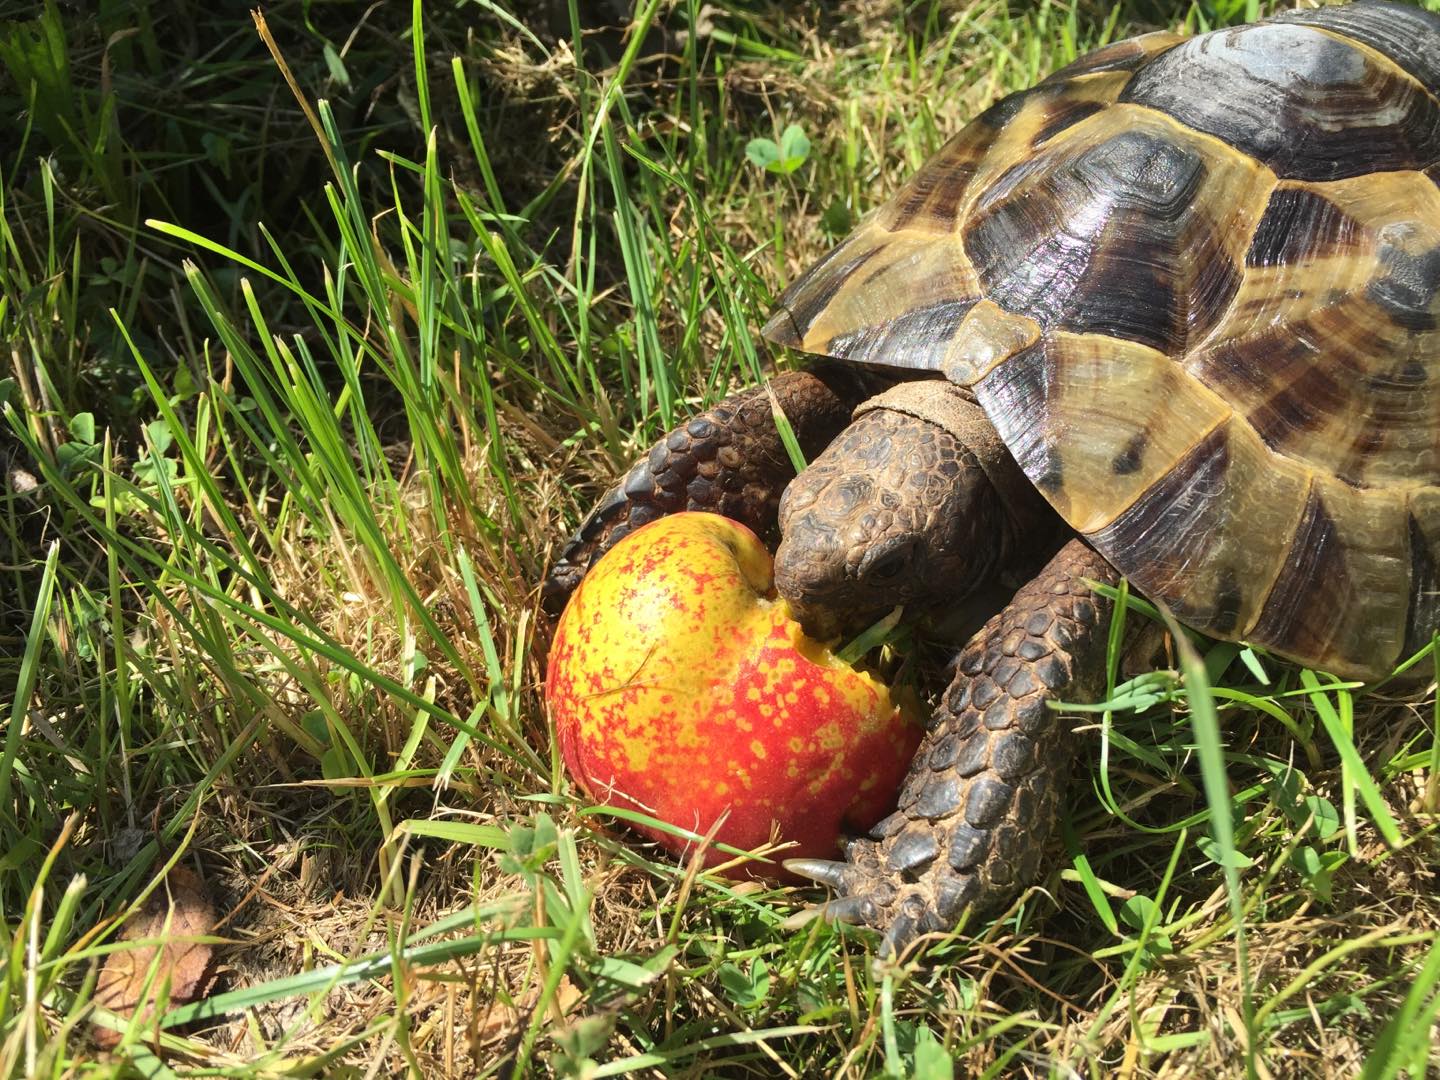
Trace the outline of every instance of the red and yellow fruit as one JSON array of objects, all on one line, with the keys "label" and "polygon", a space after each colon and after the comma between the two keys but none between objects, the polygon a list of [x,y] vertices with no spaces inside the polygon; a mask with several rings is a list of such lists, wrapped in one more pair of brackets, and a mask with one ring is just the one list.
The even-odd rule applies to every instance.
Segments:
[{"label": "red and yellow fruit", "polygon": [[[833,856],[841,832],[865,830],[888,810],[922,733],[908,709],[896,703],[887,687],[806,637],[782,600],[773,599],[770,555],[751,531],[730,519],[703,513],[682,513],[658,520],[621,541],[587,574],[559,621],[550,656],[546,692],[565,765],[588,796],[609,805],[628,807],[703,835],[726,812],[716,840],[747,850],[768,841],[775,823],[781,838],[798,843],[786,856]],[[641,829],[662,845],[680,853],[687,841],[670,833]],[[729,857],[711,849],[711,865]]]}]

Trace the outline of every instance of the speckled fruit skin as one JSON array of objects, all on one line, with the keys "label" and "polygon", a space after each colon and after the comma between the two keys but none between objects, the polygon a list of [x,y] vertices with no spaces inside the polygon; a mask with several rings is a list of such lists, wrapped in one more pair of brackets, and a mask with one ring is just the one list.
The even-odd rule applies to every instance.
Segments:
[{"label": "speckled fruit skin", "polygon": [[[833,857],[840,834],[866,830],[889,809],[922,734],[912,710],[896,703],[885,685],[844,663],[804,634],[783,600],[772,599],[771,556],[750,529],[715,514],[687,512],[657,520],[623,539],[590,570],[561,616],[550,653],[546,694],[564,762],[582,789],[596,802],[632,808],[703,835],[725,811],[730,812],[716,839],[745,850],[768,841],[774,820],[783,839],[799,843],[785,855]],[[681,854],[687,842],[670,834],[641,829],[664,847]],[[712,866],[730,857],[712,849],[707,855]]]}]

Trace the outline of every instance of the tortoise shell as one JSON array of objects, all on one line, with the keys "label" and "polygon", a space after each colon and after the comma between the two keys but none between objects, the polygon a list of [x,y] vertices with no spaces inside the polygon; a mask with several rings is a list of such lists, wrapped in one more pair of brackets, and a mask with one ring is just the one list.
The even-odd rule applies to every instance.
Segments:
[{"label": "tortoise shell", "polygon": [[784,294],[764,333],[782,345],[861,362],[939,371],[972,391],[1025,473],[1068,522],[1142,590],[1192,626],[1346,676],[1377,677],[1430,639],[1440,614],[1440,17],[1400,3],[1368,2],[1289,14],[1191,38],[1154,33],[1103,48],[990,108],[945,145],[887,204]]}]

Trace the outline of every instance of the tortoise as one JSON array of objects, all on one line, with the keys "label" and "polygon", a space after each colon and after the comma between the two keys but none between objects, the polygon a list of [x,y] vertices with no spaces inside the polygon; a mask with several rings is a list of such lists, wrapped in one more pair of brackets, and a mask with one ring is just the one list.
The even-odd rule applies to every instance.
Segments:
[{"label": "tortoise", "polygon": [[[781,294],[764,336],[824,359],[735,395],[669,433],[601,500],[550,570],[544,600],[556,608],[597,555],[639,524],[681,509],[716,510],[780,538],[775,583],[810,632],[826,638],[904,603],[912,611],[954,609],[987,581],[1028,579],[962,648],[894,812],[835,860],[790,860],[788,869],[834,888],[827,915],[881,929],[890,950],[1006,900],[1036,878],[1074,743],[1051,702],[1101,694],[1109,600],[1086,583],[1128,581],[1192,628],[1345,677],[1373,680],[1431,640],[1440,610],[1440,16],[1407,4],[1361,0],[1189,37],[1154,32],[1102,48],[979,114],[850,236]],[[772,417],[773,391],[811,463],[795,478]]]}]

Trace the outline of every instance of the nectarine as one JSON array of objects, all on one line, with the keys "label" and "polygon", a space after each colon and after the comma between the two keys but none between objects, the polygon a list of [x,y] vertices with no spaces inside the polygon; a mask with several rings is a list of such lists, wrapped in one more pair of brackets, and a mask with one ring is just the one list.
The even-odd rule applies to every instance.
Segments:
[{"label": "nectarine", "polygon": [[[564,762],[575,781],[596,802],[628,807],[702,834],[729,812],[715,839],[748,850],[769,839],[774,822],[782,839],[798,843],[787,856],[832,856],[842,830],[865,830],[889,809],[921,736],[921,728],[885,685],[805,636],[784,601],[773,598],[770,555],[751,530],[726,518],[706,513],[679,513],[651,523],[622,540],[588,572],[560,619],[550,655],[546,693]],[[661,845],[679,853],[687,842],[669,833],[642,829]],[[727,857],[711,850],[711,865]]]}]

